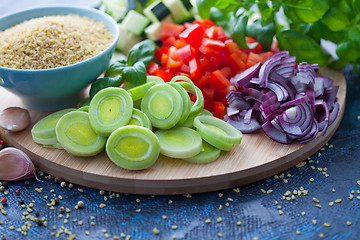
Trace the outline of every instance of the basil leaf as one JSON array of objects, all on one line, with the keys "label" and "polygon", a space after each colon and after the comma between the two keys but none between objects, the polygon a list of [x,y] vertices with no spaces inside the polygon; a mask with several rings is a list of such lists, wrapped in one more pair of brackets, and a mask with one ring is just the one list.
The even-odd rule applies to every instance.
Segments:
[{"label": "basil leaf", "polygon": [[242,15],[236,16],[232,15],[230,19],[229,24],[230,33],[231,37],[235,43],[237,43],[238,46],[242,48],[248,48],[245,37],[246,37],[246,31],[248,20],[248,16],[246,15]]},{"label": "basil leaf", "polygon": [[134,86],[138,86],[145,83],[146,81],[146,69],[145,65],[142,61],[138,61],[140,62],[136,62],[133,66],[128,66],[124,67],[122,74],[122,75],[124,79],[125,80],[130,83]]},{"label": "basil leaf", "polygon": [[136,44],[132,47],[128,53],[127,60],[128,67],[129,66],[133,66],[135,63],[140,61],[144,63],[146,68],[154,57],[154,53],[156,49],[156,46],[154,42],[148,39],[140,42]]},{"label": "basil leaf", "polygon": [[273,43],[273,38],[276,33],[275,24],[272,22],[266,26],[262,26],[261,24],[261,20],[257,18],[252,24],[247,26],[247,35],[251,37],[258,40],[258,41],[264,50],[265,51],[269,51],[271,47],[272,41]]},{"label": "basil leaf", "polygon": [[287,6],[284,7],[284,11],[286,15],[287,16],[292,20],[295,22],[300,23],[312,23],[317,21],[321,19],[327,11],[329,9],[329,5],[327,0],[307,1],[295,1],[287,0],[282,2]]},{"label": "basil leaf", "polygon": [[354,42],[356,42],[359,46],[360,44],[360,27],[359,25],[355,25],[357,26],[352,27],[349,32],[349,39],[353,41]]},{"label": "basil leaf", "polygon": [[116,76],[122,73],[124,67],[127,65],[126,60],[127,59],[122,59],[114,62],[109,66],[105,73],[105,77],[111,77]]},{"label": "basil leaf", "polygon": [[91,86],[89,94],[90,98],[92,98],[94,97],[96,93],[105,88],[110,87],[119,87],[124,81],[121,75],[118,75],[114,77],[108,77],[100,78],[94,81]]},{"label": "basil leaf", "polygon": [[345,59],[351,62],[356,62],[360,57],[360,48],[358,44],[355,41],[347,40],[338,44],[336,51],[336,53],[341,59]]},{"label": "basil leaf", "polygon": [[330,30],[335,31],[339,31],[344,29],[351,24],[346,14],[334,8],[331,8],[322,19],[322,20],[324,23]]},{"label": "basil leaf", "polygon": [[283,30],[285,31],[278,32],[276,36],[277,36],[278,41],[280,49],[284,49],[288,50],[291,55],[296,56],[297,62],[307,62],[311,64],[315,64],[316,62],[320,66],[325,66],[328,62],[330,56],[324,52],[319,44],[309,37],[304,35],[299,32],[292,30]]}]

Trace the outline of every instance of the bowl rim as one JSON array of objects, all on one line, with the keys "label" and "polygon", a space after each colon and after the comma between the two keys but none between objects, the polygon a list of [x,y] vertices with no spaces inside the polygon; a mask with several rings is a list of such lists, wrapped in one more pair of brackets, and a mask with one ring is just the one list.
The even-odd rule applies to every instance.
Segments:
[{"label": "bowl rim", "polygon": [[[0,70],[11,72],[28,73],[37,73],[44,72],[59,71],[67,69],[76,68],[81,65],[85,64],[88,62],[94,61],[94,59],[99,58],[103,55],[107,53],[110,49],[115,48],[119,38],[120,32],[117,26],[118,23],[111,16],[100,10],[91,7],[81,6],[77,6],[66,4],[56,4],[58,5],[44,6],[31,8],[10,13],[0,17],[0,21],[6,18],[10,17],[14,15],[19,15],[30,12],[35,12],[39,10],[48,9],[56,9],[61,8],[74,10],[78,9],[87,11],[92,12],[110,21],[109,22],[113,25],[115,30],[112,41],[107,48],[102,51],[96,55],[83,61],[79,62],[69,65],[55,68],[43,69],[21,69],[9,68],[0,66]],[[36,17],[32,17],[28,19],[23,19],[15,24],[21,23],[21,22],[35,18],[40,18],[41,16]],[[87,17],[87,16],[77,13],[72,13],[78,15]],[[42,16],[50,16],[55,14],[50,14]],[[70,13],[64,13],[67,14],[72,14]],[[93,19],[93,17],[88,17]],[[102,21],[97,19],[96,19],[98,21]]]}]

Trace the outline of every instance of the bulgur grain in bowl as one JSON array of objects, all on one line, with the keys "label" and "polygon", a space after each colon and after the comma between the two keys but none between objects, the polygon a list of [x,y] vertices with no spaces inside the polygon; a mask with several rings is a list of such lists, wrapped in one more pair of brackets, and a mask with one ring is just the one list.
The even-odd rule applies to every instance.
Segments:
[{"label": "bulgur grain in bowl", "polygon": [[70,6],[57,6],[32,9],[19,12],[0,18],[0,85],[21,98],[28,107],[40,110],[55,110],[71,106],[77,103],[85,88],[100,75],[108,66],[119,37],[119,32],[117,24],[110,16],[96,9]]}]

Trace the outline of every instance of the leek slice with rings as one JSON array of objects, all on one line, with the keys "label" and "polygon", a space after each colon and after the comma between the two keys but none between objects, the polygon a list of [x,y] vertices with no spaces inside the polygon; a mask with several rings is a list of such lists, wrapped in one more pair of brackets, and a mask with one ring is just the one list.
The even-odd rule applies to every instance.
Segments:
[{"label": "leek slice with rings", "polygon": [[232,144],[225,142],[221,141],[205,131],[203,132],[202,132],[197,129],[196,129],[200,134],[203,140],[205,141],[216,148],[217,148],[224,151],[231,151],[232,148],[234,144]]},{"label": "leek slice with rings", "polygon": [[202,144],[202,148],[201,152],[193,157],[189,158],[185,158],[184,160],[191,163],[202,164],[209,163],[215,161],[220,156],[221,152],[221,150],[217,148],[216,148],[205,141],[203,141]]},{"label": "leek slice with rings", "polygon": [[[194,128],[193,123],[194,119],[189,119],[189,118],[182,124],[178,126],[193,128]],[[211,112],[206,109],[202,109],[198,115],[196,116],[213,116]]]},{"label": "leek slice with rings", "polygon": [[139,170],[144,169],[149,167],[155,163],[160,153],[160,147],[159,140],[153,132],[147,128],[139,126],[133,125],[129,125],[127,126],[121,127],[114,131],[109,137],[106,144],[106,152],[109,158],[117,165],[123,168],[130,170]]},{"label": "leek slice with rings", "polygon": [[156,84],[156,82],[148,82],[143,84],[132,88],[127,90],[130,94],[133,101],[136,101],[142,99],[145,94],[150,88]]},{"label": "leek slice with rings", "polygon": [[194,156],[200,153],[202,149],[202,139],[199,133],[193,129],[182,127],[176,127],[166,130],[157,130],[154,134],[158,137],[160,144],[160,153],[166,156],[174,158],[189,158]]},{"label": "leek slice with rings", "polygon": [[178,120],[178,125],[180,125],[184,123],[187,119],[190,113],[191,109],[191,100],[186,90],[180,85],[175,83],[170,82],[166,84],[168,84],[176,89],[179,93],[182,98],[183,108],[182,115],[179,121]]},{"label": "leek slice with rings", "polygon": [[163,79],[157,76],[152,75],[148,75],[146,81],[147,82],[155,82],[157,84],[165,83]]},{"label": "leek slice with rings", "polygon": [[147,115],[151,122],[154,127],[161,129],[168,129],[174,127],[178,122],[182,116],[183,106],[181,95],[179,93],[176,89],[169,85],[164,83],[165,84],[157,84],[151,87],[147,93],[146,93],[141,102],[141,110]]},{"label": "leek slice with rings", "polygon": [[193,123],[196,128],[200,133],[205,132],[217,139],[221,140],[220,141],[232,144],[240,144],[242,139],[242,133],[238,130],[228,123],[215,117],[207,116],[198,116],[194,119],[194,123]]},{"label": "leek slice with rings", "polygon": [[76,110],[75,108],[68,108],[53,113],[43,118],[34,125],[31,130],[32,137],[35,143],[41,144],[44,145],[54,145],[58,143],[58,141],[56,137],[56,130],[55,132],[56,125],[59,119],[65,114]]},{"label": "leek slice with rings", "polygon": [[151,130],[152,130],[152,126],[150,121],[146,114],[140,110],[134,108],[132,114],[132,115],[127,125],[135,125],[145,127]]},{"label": "leek slice with rings", "polygon": [[133,102],[129,93],[125,90],[121,88],[115,87],[109,87],[99,91],[93,98],[91,102],[90,101],[89,112],[90,122],[97,133],[104,136],[109,136],[113,131],[122,126],[125,126],[129,121],[131,117],[133,109]]},{"label": "leek slice with rings", "polygon": [[56,128],[56,134],[58,141],[65,150],[70,154],[76,156],[93,156],[99,153],[104,149],[106,142],[106,137],[98,135],[91,126],[88,113],[83,111],[72,111],[62,116],[57,123]]},{"label": "leek slice with rings", "polygon": [[191,118],[195,118],[204,107],[204,97],[201,90],[196,86],[195,85],[188,77],[184,76],[176,76],[172,78],[170,82],[175,82],[179,84],[183,87],[189,92],[196,95],[196,100],[194,104],[192,105],[191,110],[189,116],[190,120]]}]

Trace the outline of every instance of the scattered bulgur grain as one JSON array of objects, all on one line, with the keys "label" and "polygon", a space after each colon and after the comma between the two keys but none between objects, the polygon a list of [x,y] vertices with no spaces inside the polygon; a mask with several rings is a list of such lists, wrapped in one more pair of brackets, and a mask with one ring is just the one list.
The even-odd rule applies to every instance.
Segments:
[{"label": "scattered bulgur grain", "polygon": [[156,228],[152,228],[154,229],[152,230],[155,235],[158,235],[159,234],[159,230],[155,227]]},{"label": "scattered bulgur grain", "polygon": [[348,220],[346,224],[348,225],[346,226],[349,226],[351,225],[351,222],[349,221]]},{"label": "scattered bulgur grain", "polygon": [[325,222],[324,225],[326,227],[330,227],[332,225],[329,223]]}]

